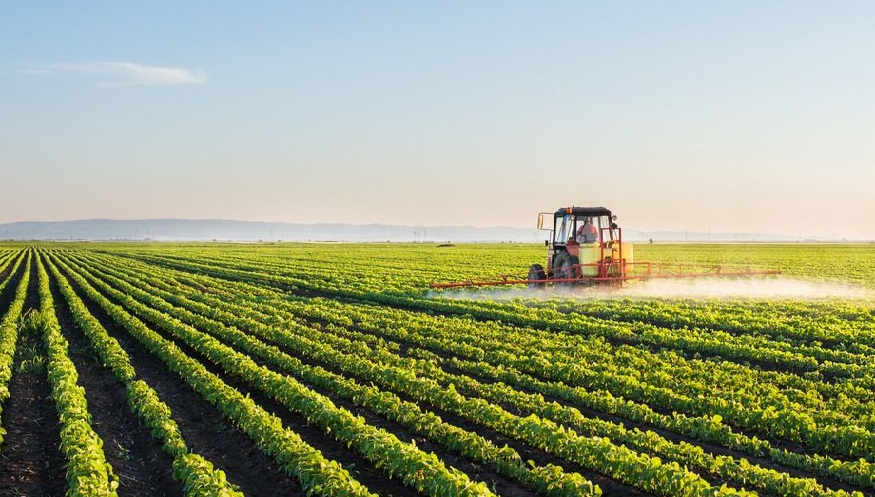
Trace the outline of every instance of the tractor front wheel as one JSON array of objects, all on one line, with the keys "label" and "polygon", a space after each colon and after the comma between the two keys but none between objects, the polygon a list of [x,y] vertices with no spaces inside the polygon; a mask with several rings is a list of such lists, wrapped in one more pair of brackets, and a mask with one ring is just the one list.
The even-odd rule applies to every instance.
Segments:
[{"label": "tractor front wheel", "polygon": [[[566,252],[560,252],[555,257],[553,263],[553,278],[555,279],[576,280],[580,278],[580,270],[578,260]],[[557,282],[558,285],[563,286],[571,286],[576,282],[572,281],[567,281],[565,282]]]}]

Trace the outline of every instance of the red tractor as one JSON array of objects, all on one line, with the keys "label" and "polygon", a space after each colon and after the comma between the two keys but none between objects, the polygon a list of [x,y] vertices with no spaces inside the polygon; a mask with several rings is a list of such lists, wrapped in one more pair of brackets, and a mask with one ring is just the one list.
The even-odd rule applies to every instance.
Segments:
[{"label": "red tractor", "polygon": [[[616,224],[616,217],[605,207],[568,207],[559,209],[553,213],[544,212],[539,214],[538,229],[550,231],[550,238],[545,242],[547,249],[546,269],[540,264],[532,264],[527,279],[530,286],[536,287],[548,282],[563,284],[581,284],[617,283],[626,279],[633,262],[633,246],[622,241],[622,230]],[[553,219],[552,228],[544,226],[545,217],[552,214]]]}]

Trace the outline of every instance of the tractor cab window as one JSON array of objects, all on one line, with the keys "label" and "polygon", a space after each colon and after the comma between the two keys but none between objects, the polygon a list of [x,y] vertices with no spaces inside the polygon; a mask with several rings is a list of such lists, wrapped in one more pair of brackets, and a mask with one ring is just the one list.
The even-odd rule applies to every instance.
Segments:
[{"label": "tractor cab window", "polygon": [[574,215],[568,214],[560,218],[555,219],[554,243],[566,243],[570,237],[573,239],[574,233]]},{"label": "tractor cab window", "polygon": [[612,241],[618,239],[618,234],[616,228],[616,226],[611,218],[607,216],[600,216],[598,219],[598,224],[599,230],[602,235],[606,240],[604,241]]}]

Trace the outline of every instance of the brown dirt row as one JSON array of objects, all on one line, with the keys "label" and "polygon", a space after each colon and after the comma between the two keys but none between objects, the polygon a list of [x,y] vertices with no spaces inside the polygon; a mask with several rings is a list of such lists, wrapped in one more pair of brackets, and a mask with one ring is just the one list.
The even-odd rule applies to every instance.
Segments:
[{"label": "brown dirt row", "polygon": [[[65,456],[59,451],[60,439],[59,422],[45,368],[45,351],[39,338],[30,333],[21,333],[18,340],[9,387],[10,397],[2,407],[2,424],[7,433],[0,448],[0,496],[63,497],[66,489]],[[24,311],[38,309],[37,274],[32,265]],[[8,290],[14,295],[15,289],[23,274],[25,266],[23,264],[0,298],[5,308],[12,299],[6,300]],[[24,359],[40,361],[41,357],[41,365],[20,369]]]},{"label": "brown dirt row", "polygon": [[303,491],[296,480],[283,474],[280,468],[268,457],[261,452],[250,439],[231,424],[210,404],[186,385],[184,381],[122,328],[98,305],[87,297],[72,279],[70,284],[85,303],[88,310],[121,345],[129,356],[138,376],[155,390],[161,399],[170,408],[190,450],[201,455],[213,463],[216,468],[225,472],[229,482],[233,483],[248,497],[283,495],[304,495]]},{"label": "brown dirt row", "polygon": [[[225,471],[229,481],[238,485],[247,496],[303,495],[303,490],[294,478],[285,476],[276,464],[259,450],[245,434],[237,430],[211,405],[203,399],[123,329],[113,323],[110,317],[94,303],[84,299],[90,310],[123,346],[130,356],[139,376],[155,389],[172,410],[190,448],[212,461],[217,467]],[[366,461],[353,455],[346,447],[328,438],[320,432],[307,426],[305,421],[293,415],[281,405],[266,409],[280,417],[284,426],[292,429],[327,458],[337,460],[358,480],[373,490],[388,495],[407,495],[412,493],[398,482],[390,479]],[[184,352],[198,357],[191,349],[183,344],[177,343]],[[204,365],[214,373],[221,373],[204,360]],[[218,375],[232,387],[239,387],[222,375]],[[168,338],[156,325],[149,327]]]},{"label": "brown dirt row", "polygon": [[[26,257],[26,253],[22,250],[19,254],[15,255],[9,259],[4,267],[0,271],[0,282],[3,282],[6,278],[10,276],[12,269],[15,264],[17,259],[22,257]],[[0,305],[0,309],[4,309],[4,307]]]},{"label": "brown dirt row", "polygon": [[309,444],[318,450],[327,458],[335,460],[349,470],[353,477],[374,491],[379,491],[381,495],[414,495],[414,491],[405,487],[400,480],[389,478],[385,473],[341,443],[327,436],[318,428],[308,425],[306,419],[235,377],[229,375],[187,344],[171,336],[154,324],[150,327],[167,339],[174,342],[185,354],[201,362],[209,372],[217,376],[228,385],[251,398],[260,406],[280,418],[285,426],[293,430]]},{"label": "brown dirt row", "polygon": [[14,298],[21,277],[24,271],[24,262],[19,268],[15,275],[10,275],[11,268],[14,263],[10,263],[0,275],[0,282],[3,282],[7,277],[10,278],[6,286],[0,293],[0,320],[5,315]]},{"label": "brown dirt row", "polygon": [[75,323],[55,280],[51,278],[50,286],[55,304],[55,311],[63,333],[69,344],[68,353],[79,374],[78,384],[84,388],[93,427],[102,440],[105,456],[119,479],[118,494],[134,496],[166,496],[182,494],[182,484],[172,478],[172,458],[163,449],[159,440],[151,436],[149,428],[141,422],[128,406],[126,388],[101,361],[91,347],[90,343]]},{"label": "brown dirt row", "polygon": [[[410,433],[398,424],[342,398],[332,392],[328,392],[310,385],[306,386],[330,398],[335,404],[348,410],[354,414],[363,416],[369,424],[386,430],[394,434],[401,440],[415,440],[418,447],[429,452],[433,452],[446,464],[464,472],[476,481],[482,481],[501,496],[521,496],[534,495],[533,491],[516,482],[509,480],[477,462],[451,452],[443,446]],[[539,449],[531,447],[517,440],[512,439],[490,429],[449,413],[434,409],[432,405],[423,405],[424,409],[431,409],[448,422],[467,430],[478,433],[492,440],[500,447],[506,444],[519,452],[524,460],[532,460],[542,465],[549,463],[562,466],[567,470],[580,473],[601,487],[605,496],[643,496],[648,494],[625,484],[551,455]],[[211,366],[207,360],[183,344],[178,343],[188,354],[198,359],[230,385],[243,392],[247,392],[259,405],[280,410],[285,409],[269,399],[221,373]],[[284,352],[296,357],[306,364],[320,366],[335,373],[349,376],[326,365],[309,360],[284,347],[280,347]],[[253,358],[258,364],[271,367],[263,361]],[[401,399],[423,404],[401,395]]]}]

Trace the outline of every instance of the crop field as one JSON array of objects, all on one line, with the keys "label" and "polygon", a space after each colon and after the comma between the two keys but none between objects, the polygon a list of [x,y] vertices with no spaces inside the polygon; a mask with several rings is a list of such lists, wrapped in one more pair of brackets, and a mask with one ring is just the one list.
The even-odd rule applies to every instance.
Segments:
[{"label": "crop field", "polygon": [[635,245],[636,260],[733,264],[782,270],[782,276],[747,280],[638,284],[620,290],[530,291],[524,288],[433,292],[428,284],[525,273],[532,262],[544,263],[544,246],[504,244],[444,246],[424,244],[209,244],[59,243],[30,245],[6,243],[0,251],[0,495],[56,496],[273,495],[736,496],[875,496],[875,245]]}]

